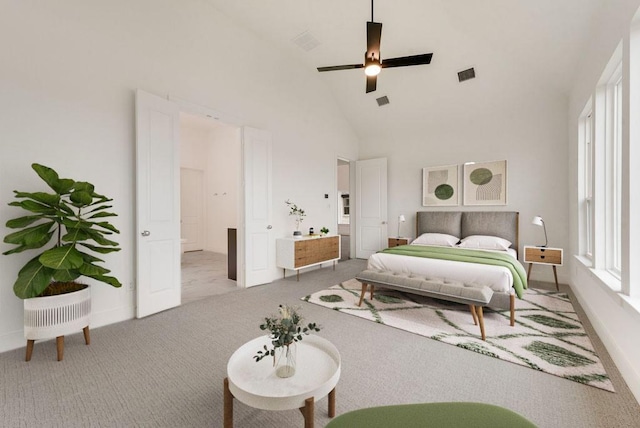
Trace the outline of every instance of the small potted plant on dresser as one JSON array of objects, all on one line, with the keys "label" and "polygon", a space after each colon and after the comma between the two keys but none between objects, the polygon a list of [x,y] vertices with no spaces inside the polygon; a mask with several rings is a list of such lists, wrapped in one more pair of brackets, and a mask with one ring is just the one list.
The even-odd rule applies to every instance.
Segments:
[{"label": "small potted plant on dresser", "polygon": [[59,177],[54,169],[35,163],[31,167],[53,192],[29,192],[14,191],[16,200],[8,204],[25,210],[30,213],[10,220],[5,224],[9,228],[18,230],[5,236],[4,242],[16,246],[2,254],[6,255],[40,249],[21,269],[13,286],[15,295],[24,301],[24,333],[27,340],[26,361],[30,360],[35,340],[57,338],[58,361],[63,360],[64,346],[64,335],[83,330],[86,344],[90,344],[89,323],[91,305],[89,285],[77,282],[81,275],[117,287],[122,285],[116,278],[106,275],[111,271],[95,263],[104,261],[93,254],[105,254],[120,250],[119,244],[106,237],[120,232],[104,218],[117,216],[109,211],[111,199],[96,193],[92,184]]},{"label": "small potted plant on dresser", "polygon": [[297,205],[293,203],[286,199],[285,204],[289,206],[289,216],[296,216],[296,229],[293,233],[294,238],[302,238],[302,233],[300,230],[300,225],[306,215],[305,211],[297,206]]}]

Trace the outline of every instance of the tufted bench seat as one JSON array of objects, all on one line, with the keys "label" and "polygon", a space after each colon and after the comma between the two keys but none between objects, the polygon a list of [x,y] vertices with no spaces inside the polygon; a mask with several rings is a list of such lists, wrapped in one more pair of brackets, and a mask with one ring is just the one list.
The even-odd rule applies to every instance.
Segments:
[{"label": "tufted bench seat", "polygon": [[381,270],[366,269],[357,275],[355,279],[362,283],[362,289],[358,307],[362,304],[367,288],[370,287],[370,299],[373,299],[374,287],[376,286],[453,302],[469,305],[470,310],[475,324],[480,326],[482,340],[485,340],[485,333],[483,315],[483,307],[487,305],[493,296],[493,291],[487,286],[477,287],[458,282],[427,278],[418,275]]}]

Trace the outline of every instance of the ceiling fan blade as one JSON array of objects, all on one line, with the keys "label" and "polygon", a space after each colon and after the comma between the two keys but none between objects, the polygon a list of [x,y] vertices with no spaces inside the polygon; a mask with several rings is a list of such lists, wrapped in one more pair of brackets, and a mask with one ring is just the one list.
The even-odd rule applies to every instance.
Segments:
[{"label": "ceiling fan blade", "polygon": [[366,76],[366,93],[372,92],[376,90],[377,80],[377,76]]},{"label": "ceiling fan blade", "polygon": [[384,68],[397,67],[410,66],[417,65],[430,64],[433,54],[429,53],[427,54],[423,54],[410,56],[385,59],[381,61],[381,67]]},{"label": "ceiling fan blade", "polygon": [[365,66],[362,64],[353,64],[349,65],[342,65],[334,66],[318,67],[317,69],[319,72],[332,71],[342,70],[353,69],[363,68]]},{"label": "ceiling fan blade", "polygon": [[367,22],[367,58],[371,58],[372,54],[376,59],[380,59],[380,47],[381,35],[382,23],[372,22]]}]

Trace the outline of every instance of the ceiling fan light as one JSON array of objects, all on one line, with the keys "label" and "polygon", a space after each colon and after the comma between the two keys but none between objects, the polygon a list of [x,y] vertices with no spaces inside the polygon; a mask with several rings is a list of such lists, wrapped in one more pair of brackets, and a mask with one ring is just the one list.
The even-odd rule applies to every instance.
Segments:
[{"label": "ceiling fan light", "polygon": [[367,58],[365,61],[365,67],[364,71],[367,76],[376,76],[380,73],[381,69],[380,61],[374,58]]},{"label": "ceiling fan light", "polygon": [[376,76],[380,73],[381,69],[380,65],[374,64],[370,64],[372,65],[368,65],[365,69],[365,74],[368,76]]}]

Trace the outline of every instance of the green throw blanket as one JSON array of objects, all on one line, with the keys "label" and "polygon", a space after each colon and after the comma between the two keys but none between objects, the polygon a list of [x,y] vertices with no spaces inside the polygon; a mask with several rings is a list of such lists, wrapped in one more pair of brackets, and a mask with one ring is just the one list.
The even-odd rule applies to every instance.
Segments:
[{"label": "green throw blanket", "polygon": [[450,247],[420,246],[418,245],[404,245],[385,249],[380,252],[384,253],[438,259],[501,266],[508,268],[511,272],[513,277],[513,286],[518,297],[522,298],[523,290],[527,288],[527,283],[526,274],[523,266],[513,257],[505,253]]}]

